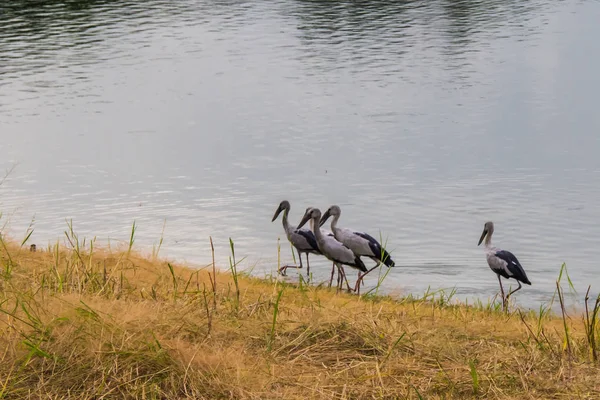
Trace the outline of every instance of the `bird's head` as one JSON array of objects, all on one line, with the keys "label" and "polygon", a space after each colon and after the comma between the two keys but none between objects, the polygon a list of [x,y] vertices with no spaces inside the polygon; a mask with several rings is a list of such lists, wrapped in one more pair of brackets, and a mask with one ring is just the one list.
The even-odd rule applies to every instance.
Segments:
[{"label": "bird's head", "polygon": [[298,223],[297,229],[299,229],[307,223],[311,219],[317,223],[320,219],[321,217],[321,213],[319,209],[311,207],[308,207],[302,219],[299,224]]},{"label": "bird's head", "polygon": [[283,200],[279,205],[272,219],[272,222],[276,220],[280,213],[285,210],[289,212],[290,208],[290,204],[287,200]]},{"label": "bird's head", "polygon": [[320,218],[319,226],[323,226],[329,217],[333,216],[334,217],[338,217],[341,215],[341,211],[340,207],[336,205],[331,205],[326,211],[323,215],[321,219]]},{"label": "bird's head", "polygon": [[493,234],[494,228],[493,222],[489,221],[484,224],[484,228],[478,243],[478,247],[481,244],[486,236],[490,236]]}]

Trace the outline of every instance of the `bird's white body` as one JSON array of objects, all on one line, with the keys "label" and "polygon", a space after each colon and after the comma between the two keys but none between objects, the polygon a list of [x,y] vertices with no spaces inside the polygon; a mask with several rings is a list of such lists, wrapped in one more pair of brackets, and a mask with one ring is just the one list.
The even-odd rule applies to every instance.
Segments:
[{"label": "bird's white body", "polygon": [[504,270],[506,266],[506,263],[495,255],[500,249],[496,247],[491,245],[488,241],[489,237],[488,237],[485,244],[484,251],[485,252],[487,261],[489,266],[494,272],[498,270]]},{"label": "bird's white body", "polygon": [[487,262],[492,271],[500,274],[501,275],[505,274],[509,276],[513,275],[511,271],[507,267],[508,263],[504,260],[495,255],[502,250],[487,243],[486,244],[484,249],[486,256]]},{"label": "bird's white body", "polygon": [[354,253],[351,249],[335,238],[335,233],[332,235],[325,235],[319,226],[319,223],[312,220],[311,225],[321,252],[325,257],[334,262],[339,262],[348,265],[353,263],[356,257]]},{"label": "bird's white body", "polygon": [[356,255],[361,256],[374,257],[373,251],[371,249],[368,240],[362,237],[357,235],[355,231],[347,228],[340,228],[333,225],[338,222],[336,217],[332,222],[331,227],[333,233],[336,239],[352,250]]}]

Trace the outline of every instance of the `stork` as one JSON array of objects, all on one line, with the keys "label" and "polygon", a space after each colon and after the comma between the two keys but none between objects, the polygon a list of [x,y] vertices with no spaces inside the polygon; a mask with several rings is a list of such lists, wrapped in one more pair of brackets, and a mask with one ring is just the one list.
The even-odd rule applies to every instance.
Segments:
[{"label": "stork", "polygon": [[[522,288],[521,282],[531,286],[531,284],[523,268],[517,258],[511,252],[494,247],[491,242],[492,237],[494,230],[494,223],[490,221],[484,224],[484,228],[478,243],[478,247],[485,238],[485,251],[488,264],[492,271],[497,274],[498,279],[500,286],[503,303],[503,307],[506,308],[509,297],[514,293]],[[507,279],[514,278],[518,284],[518,288],[510,292],[505,296],[501,280],[501,276]]]},{"label": "stork", "polygon": [[367,269],[359,256],[355,255],[349,248],[331,236],[323,235],[320,228],[321,213],[319,209],[315,208],[308,208],[298,226],[299,230],[307,221],[311,220],[311,226],[321,253],[335,264],[338,268],[339,273],[344,280],[345,274],[342,265],[346,265],[365,273]]},{"label": "stork", "polygon": [[[283,200],[279,205],[271,221],[274,222],[283,210],[282,224],[288,240],[296,249],[298,253],[300,262],[300,267],[292,267],[302,269],[302,254],[306,253],[307,271],[307,276],[309,276],[310,269],[309,260],[309,254],[321,255],[315,236],[309,229],[303,229],[295,228],[288,222],[288,215],[291,208],[289,201]],[[282,267],[279,272],[285,275],[286,268],[291,267],[287,265]]]},{"label": "stork", "polygon": [[331,224],[331,229],[335,238],[351,250],[356,256],[365,256],[376,262],[376,265],[364,273],[359,275],[355,289],[360,294],[360,284],[362,280],[367,274],[381,265],[382,263],[389,267],[394,267],[395,264],[390,255],[380,243],[374,238],[368,234],[363,232],[357,232],[350,229],[336,227],[341,214],[340,206],[333,205],[325,212],[320,221],[320,227],[326,222],[329,217],[333,217]]}]

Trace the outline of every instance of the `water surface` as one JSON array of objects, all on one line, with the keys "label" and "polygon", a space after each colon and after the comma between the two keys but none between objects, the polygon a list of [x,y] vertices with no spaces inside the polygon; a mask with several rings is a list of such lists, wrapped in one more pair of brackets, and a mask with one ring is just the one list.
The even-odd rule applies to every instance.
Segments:
[{"label": "water surface", "polygon": [[[485,220],[496,222],[495,244],[516,253],[534,284],[518,294],[519,304],[535,307],[551,297],[559,267],[566,261],[577,289],[600,288],[598,268],[600,147],[598,102],[600,61],[600,3],[596,1],[337,1],[145,1],[10,1],[0,5],[0,168],[16,167],[0,188],[0,209],[9,234],[21,238],[33,218],[35,230],[31,240],[41,246],[63,238],[68,218],[81,236],[96,236],[101,243],[127,240],[134,219],[139,227],[136,242],[144,250],[157,243],[166,220],[162,255],[202,266],[210,262],[209,235],[216,243],[218,263],[226,264],[229,236],[236,242],[236,255],[258,275],[275,272],[278,240],[281,236],[283,263],[292,260],[280,223],[269,222],[279,202],[285,198],[292,203],[291,220],[298,221],[307,206],[341,205],[341,225],[385,237],[398,267],[390,272],[384,286],[387,291],[422,294],[427,288],[456,288],[460,298],[489,298],[497,292],[497,280],[487,266],[482,249],[476,245]],[[312,265],[317,279],[327,278],[330,264],[313,256]]]}]

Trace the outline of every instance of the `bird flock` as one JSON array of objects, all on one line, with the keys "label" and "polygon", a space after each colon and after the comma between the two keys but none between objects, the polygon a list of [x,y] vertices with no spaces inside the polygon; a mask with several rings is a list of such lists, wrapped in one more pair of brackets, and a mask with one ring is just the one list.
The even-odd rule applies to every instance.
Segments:
[{"label": "bird flock", "polygon": [[[289,222],[289,213],[291,209],[289,201],[284,200],[279,205],[271,221],[274,222],[283,211],[282,224],[288,240],[298,253],[300,262],[300,266],[286,265],[280,268],[279,272],[284,275],[289,267],[303,269],[302,254],[306,254],[307,277],[310,273],[309,254],[324,256],[333,263],[329,285],[331,287],[336,269],[338,273],[337,287],[340,291],[345,281],[348,291],[360,294],[360,287],[365,276],[383,264],[389,268],[394,267],[395,263],[386,249],[372,236],[364,232],[360,232],[338,226],[338,222],[341,216],[341,208],[337,205],[331,205],[323,215],[317,207],[307,207],[299,224],[295,226]],[[490,221],[484,224],[484,228],[479,240],[478,247],[483,242],[488,265],[498,278],[503,305],[505,308],[511,295],[522,288],[521,283],[532,285],[522,266],[513,253],[492,246],[491,240],[494,230],[494,224]],[[344,270],[344,266],[358,270],[358,276],[354,288],[350,287]],[[501,277],[508,279],[515,279],[519,286],[505,295]],[[370,258],[376,265],[368,269],[360,257]],[[331,218],[330,232],[320,228]],[[310,220],[310,229],[303,228]]]}]

